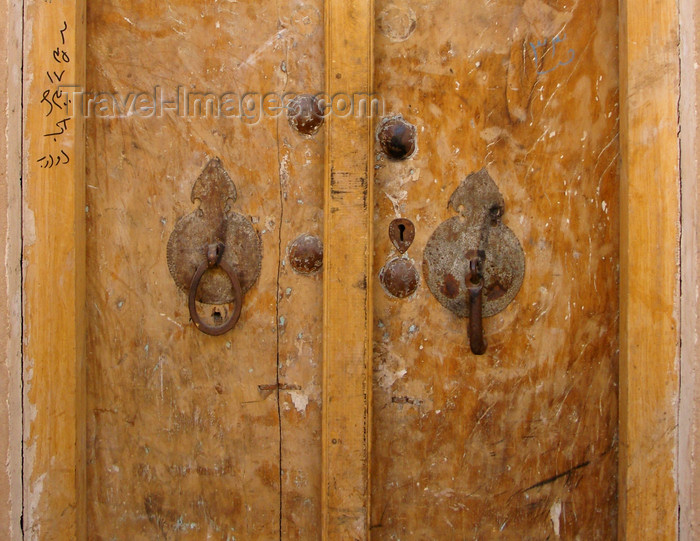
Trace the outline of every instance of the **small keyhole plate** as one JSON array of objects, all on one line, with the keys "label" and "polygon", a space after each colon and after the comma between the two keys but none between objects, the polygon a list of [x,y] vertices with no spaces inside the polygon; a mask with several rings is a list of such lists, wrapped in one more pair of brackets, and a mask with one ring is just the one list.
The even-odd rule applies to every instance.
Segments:
[{"label": "small keyhole plate", "polygon": [[412,244],[415,238],[415,226],[411,221],[405,218],[399,218],[391,221],[389,228],[389,237],[396,249],[402,254],[406,252]]}]

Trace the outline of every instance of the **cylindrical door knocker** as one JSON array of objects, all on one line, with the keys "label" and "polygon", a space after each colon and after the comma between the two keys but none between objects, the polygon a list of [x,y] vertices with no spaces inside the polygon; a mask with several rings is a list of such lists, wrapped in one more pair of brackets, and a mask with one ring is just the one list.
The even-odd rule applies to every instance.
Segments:
[{"label": "cylindrical door knocker", "polygon": [[481,269],[484,258],[483,254],[476,255],[472,253],[467,254],[469,262],[469,272],[465,278],[467,290],[469,308],[468,319],[469,317],[468,330],[469,341],[471,351],[476,355],[483,355],[488,347],[483,332],[483,320],[482,316],[483,308],[483,294],[484,280]]},{"label": "cylindrical door knocker", "polygon": [[[234,328],[240,317],[245,293],[250,290],[259,277],[262,258],[262,250],[260,238],[250,222],[246,217],[231,210],[229,205],[237,199],[235,186],[218,158],[210,161],[193,186],[191,202],[200,201],[198,208],[178,221],[168,243],[167,252],[169,270],[176,284],[188,294],[188,305],[191,319],[197,329],[209,335],[216,336],[224,334]],[[233,303],[230,313],[221,321],[206,322],[201,316],[197,308],[197,302],[212,305]],[[215,315],[220,315],[220,310],[214,310]]]}]

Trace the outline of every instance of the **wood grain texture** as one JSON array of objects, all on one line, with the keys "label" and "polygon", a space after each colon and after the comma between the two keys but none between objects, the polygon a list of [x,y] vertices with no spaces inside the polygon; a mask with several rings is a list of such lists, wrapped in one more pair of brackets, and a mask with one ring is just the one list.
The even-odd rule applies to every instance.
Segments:
[{"label": "wood grain texture", "polygon": [[[285,115],[263,114],[258,105],[246,118],[170,110],[150,116],[136,114],[102,118],[97,107],[88,121],[88,346],[88,514],[91,539],[234,539],[317,538],[320,509],[321,276],[294,275],[287,262],[287,244],[303,231],[322,236],[323,134],[308,139],[292,131]],[[140,3],[116,0],[88,5],[89,89],[117,93],[123,100],[131,92],[149,92],[159,85],[165,101],[187,92],[222,94],[315,92],[321,84],[322,16],[320,2],[197,2]],[[261,278],[245,296],[241,318],[233,331],[219,338],[199,333],[190,322],[186,296],[173,282],[166,263],[166,244],[178,218],[196,209],[189,198],[192,185],[208,161],[218,155],[239,192],[232,209],[250,218],[263,243]]]},{"label": "wood grain texture", "polygon": [[698,181],[698,161],[700,157],[700,124],[697,119],[700,109],[700,71],[695,67],[700,61],[700,5],[696,2],[681,2],[679,6],[680,24],[680,101],[679,106],[682,219],[681,228],[681,331],[680,370],[678,480],[679,504],[679,540],[690,541],[700,536],[700,467],[695,459],[700,445],[700,381],[697,361],[700,357],[700,310],[699,306],[700,284],[699,276],[700,262],[700,251],[698,242],[700,238],[700,187]]},{"label": "wood grain texture", "polygon": [[65,101],[68,95],[59,88],[59,84],[84,86],[85,55],[84,46],[84,1],[47,3],[37,0],[25,2],[24,49],[23,240],[24,384],[24,534],[27,539],[83,539],[85,535],[85,392],[84,369],[85,345],[85,274],[84,129],[82,117]]},{"label": "wood grain texture", "polygon": [[21,223],[22,103],[22,4],[8,0],[1,0],[0,5],[0,59],[0,109],[6,113],[0,116],[0,176],[3,180],[0,184],[0,239],[0,259],[3,263],[3,280],[0,289],[0,349],[3,353],[3,360],[0,364],[0,456],[4,457],[4,466],[0,473],[0,538],[10,541],[21,540],[22,492],[22,379],[21,262],[22,238]]},{"label": "wood grain texture", "polygon": [[[372,120],[358,109],[345,117],[334,112],[327,117],[325,189],[324,351],[323,411],[322,522],[323,539],[367,539],[369,535],[369,479],[372,330],[371,288],[372,172]],[[325,0],[326,91],[331,98],[367,93],[372,91],[374,6],[372,0]]]},{"label": "wood grain texture", "polygon": [[[617,258],[617,101],[615,4],[607,0],[568,3],[514,0],[469,7],[450,0],[377,5],[377,84],[390,109],[419,126],[419,153],[410,163],[379,162],[377,206],[368,192],[361,213],[376,208],[375,266],[365,280],[378,306],[359,293],[355,301],[376,317],[374,427],[372,536],[521,537],[612,538],[615,534],[617,265],[622,264],[620,538],[674,538],[677,515],[675,473],[678,266],[677,19],[674,1],[622,2],[621,54],[623,182],[621,220],[623,258]],[[82,538],[86,494],[90,497],[92,538],[197,538],[204,532],[318,537],[322,486],[324,531],[367,537],[369,427],[367,363],[353,362],[349,380],[324,379],[325,401],[323,467],[320,463],[319,313],[294,308],[299,299],[320,299],[320,279],[293,275],[284,265],[286,241],[297,235],[296,219],[312,234],[320,234],[320,158],[323,136],[300,140],[280,119],[257,126],[177,118],[93,120],[90,129],[90,318],[90,490],[82,490],[82,399],[81,365],[83,212],[81,124],[76,118],[61,143],[75,152],[68,167],[44,169],[51,142],[44,135],[56,122],[40,105],[57,30],[64,20],[74,31],[63,48],[71,58],[65,80],[81,84],[82,3],[28,1],[26,5],[24,90],[25,410],[25,525],[27,538]],[[92,90],[128,91],[225,81],[233,91],[301,85],[318,78],[319,33],[308,27],[321,18],[320,0],[287,7],[263,3],[140,6],[113,1],[91,6]],[[441,309],[423,287],[408,301],[391,300],[371,281],[391,251],[385,227],[396,214],[412,217],[419,234],[408,254],[418,265],[427,236],[449,214],[440,203],[467,173],[486,165],[506,197],[508,224],[524,243],[528,267],[525,286],[512,307],[486,322],[490,352],[477,361],[467,353],[463,323]],[[256,219],[270,264],[252,297],[246,339],[210,346],[190,329],[181,297],[164,271],[164,240],[176,218],[189,211],[188,190],[207,159],[220,154],[235,180],[252,178],[236,207]],[[358,51],[372,41],[370,17],[358,3],[327,0],[341,16],[326,19],[328,36],[354,36],[335,45]],[[327,89],[362,90],[343,81],[345,72],[365,82],[371,58],[353,64],[334,48],[329,52],[348,72],[329,64]],[[572,62],[561,66],[550,44],[534,62],[532,45],[564,36],[561,54],[573,50]],[[338,250],[352,251],[351,269],[371,259],[371,251],[341,246],[337,219],[332,237]],[[368,126],[337,121],[328,132],[350,142]],[[336,370],[347,353],[338,333],[325,365]],[[330,183],[348,180],[328,167],[326,216],[333,219]],[[336,155],[360,168],[362,143]],[[358,333],[342,337],[358,345],[372,333],[353,315]],[[259,394],[257,384],[290,384],[293,390]],[[371,223],[355,223],[348,212],[344,225],[366,233]],[[348,428],[346,442],[333,437],[332,427]],[[339,320],[326,303],[326,322]]]},{"label": "wood grain texture", "polygon": [[619,502],[621,539],[675,539],[678,534],[678,507],[676,475],[679,375],[678,363],[680,330],[678,321],[680,205],[678,127],[679,72],[678,16],[676,3],[650,0],[643,2],[621,2],[621,142],[622,156],[621,258],[620,475]]},{"label": "wood grain texture", "polygon": [[[289,247],[298,236],[308,234],[323,240],[323,194],[325,135],[323,127],[312,137],[303,136],[291,128],[285,117],[278,122],[277,140],[280,195],[282,203],[279,232],[280,264],[279,268],[277,317],[279,330],[278,347],[279,382],[295,388],[289,391],[281,391],[279,399],[281,422],[281,539],[320,539],[321,501],[321,413],[322,409],[323,269],[310,276],[296,273],[290,266]],[[324,83],[323,58],[323,0],[307,0],[302,3],[280,2],[281,19],[292,25],[285,49],[286,82],[284,88],[288,91],[312,94],[320,93]]]},{"label": "wood grain texture", "polygon": [[505,198],[504,223],[513,230],[525,249],[525,283],[512,305],[484,322],[489,350],[480,358],[469,353],[465,321],[441,307],[422,280],[415,295],[404,300],[392,299],[379,286],[374,286],[374,376],[372,476],[372,535],[373,539],[614,539],[617,529],[618,213],[618,120],[617,1],[611,0],[560,2],[517,0],[465,4],[454,0],[377,2],[375,91],[384,98],[387,115],[400,114],[418,128],[417,154],[403,163],[378,157],[375,187],[375,277],[387,261],[397,255],[386,234],[390,220],[402,216],[415,222],[417,239],[406,255],[420,270],[424,247],[435,227],[456,214],[446,206],[451,194],[468,174],[486,167]]}]

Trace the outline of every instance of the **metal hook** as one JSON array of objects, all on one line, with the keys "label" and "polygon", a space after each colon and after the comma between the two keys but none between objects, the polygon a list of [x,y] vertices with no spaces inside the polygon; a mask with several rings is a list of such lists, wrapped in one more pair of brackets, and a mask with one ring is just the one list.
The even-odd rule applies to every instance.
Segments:
[{"label": "metal hook", "polygon": [[467,255],[469,258],[469,271],[465,279],[467,288],[468,304],[469,309],[468,324],[468,334],[471,351],[476,355],[483,355],[487,349],[487,342],[484,337],[482,315],[484,278],[483,280],[482,266],[485,255],[480,250],[476,255],[471,251]]},{"label": "metal hook", "polygon": [[525,271],[525,259],[523,249],[517,237],[502,221],[506,203],[486,168],[467,176],[451,195],[448,206],[459,214],[444,221],[433,232],[424,249],[423,270],[425,281],[431,293],[441,304],[459,317],[468,318],[468,332],[471,351],[478,356],[484,354],[487,348],[482,318],[488,318],[502,311],[513,301],[523,282]]},{"label": "metal hook", "polygon": [[[236,274],[233,270],[222,258],[226,246],[221,242],[207,245],[206,252],[207,260],[200,265],[194,275],[189,289],[188,304],[191,318],[198,329],[206,334],[213,336],[218,336],[224,334],[233,328],[236,324],[241,314],[242,302],[242,289],[238,278]],[[219,267],[225,271],[233,287],[234,299],[234,308],[228,320],[219,326],[212,326],[202,321],[197,311],[196,302],[196,296],[199,285],[203,276],[207,271],[217,267]]]}]

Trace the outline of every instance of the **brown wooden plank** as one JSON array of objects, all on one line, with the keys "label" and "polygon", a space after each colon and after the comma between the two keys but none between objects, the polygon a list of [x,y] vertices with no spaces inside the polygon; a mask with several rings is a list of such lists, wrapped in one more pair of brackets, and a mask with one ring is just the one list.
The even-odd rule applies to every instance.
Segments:
[{"label": "brown wooden plank", "polygon": [[700,308],[698,304],[700,260],[700,186],[698,182],[700,147],[700,70],[695,68],[700,61],[700,2],[680,2],[679,6],[680,22],[680,75],[681,79],[680,102],[680,151],[682,215],[681,250],[681,329],[679,423],[678,481],[680,522],[679,527],[679,538],[684,541],[691,541],[700,537],[700,464],[694,458],[700,449],[700,380],[697,368],[697,360],[700,356]]},{"label": "brown wooden plank", "polygon": [[[292,264],[291,249],[297,239],[315,237],[319,243],[323,241],[324,173],[325,130],[320,125],[312,136],[300,134],[289,122],[286,113],[277,119],[278,174],[280,205],[278,236],[279,244],[279,265],[277,318],[278,322],[278,382],[291,387],[278,393],[280,417],[281,517],[281,539],[320,540],[321,500],[321,459],[323,311],[323,268],[308,274],[299,273]],[[315,94],[323,89],[325,76],[323,68],[324,56],[323,0],[304,0],[300,2],[277,2],[279,19],[290,25],[290,31],[281,41],[285,67],[284,88],[288,91]]]},{"label": "brown wooden plank", "polygon": [[21,304],[21,168],[22,81],[20,75],[22,67],[22,3],[9,0],[1,0],[0,5],[0,83],[0,109],[6,113],[0,116],[0,178],[4,179],[0,184],[0,209],[4,210],[0,218],[0,259],[3,263],[3,279],[0,291],[0,349],[3,353],[3,359],[0,363],[0,456],[6,457],[5,466],[0,472],[0,538],[10,541],[21,540],[22,487],[22,409],[21,337],[22,333]]},{"label": "brown wooden plank", "polygon": [[84,130],[82,117],[66,101],[67,91],[61,94],[60,85],[84,87],[85,74],[84,27],[85,2],[46,2],[38,0],[25,3],[23,195],[24,303],[24,528],[26,537],[46,539],[82,539],[85,534],[85,442],[84,401],[85,273]]},{"label": "brown wooden plank", "polygon": [[[327,116],[326,147],[324,275],[324,339],[322,509],[323,539],[366,539],[369,535],[369,488],[368,465],[370,449],[371,353],[371,271],[372,147],[372,125],[370,119],[356,111],[343,118],[333,111]],[[338,97],[371,92],[373,67],[372,51],[374,8],[372,0],[327,0],[325,4],[326,56],[326,91],[335,104]]]},{"label": "brown wooden plank", "polygon": [[[322,38],[321,2],[286,5],[273,0],[252,3],[178,0],[153,4],[118,0],[88,4],[88,87],[95,92],[112,90],[122,100],[131,92],[150,92],[157,86],[167,102],[187,91],[211,93],[215,112],[167,108],[157,114],[100,116],[95,108],[87,122],[88,256],[88,516],[90,535],[96,539],[235,539],[314,538],[320,518],[320,391],[320,386],[321,276],[299,276],[290,269],[287,247],[303,229],[320,236],[322,216],[322,141],[293,132],[284,111],[278,116],[260,110],[258,100],[266,93],[298,92],[321,86]],[[232,210],[250,219],[260,238],[263,252],[260,278],[245,295],[240,320],[232,331],[216,337],[199,333],[190,320],[186,293],[175,284],[167,268],[166,245],[177,221],[197,208],[190,199],[191,187],[208,161],[218,156],[238,190]],[[220,111],[225,92],[235,101],[248,91],[257,106],[248,120],[233,109]],[[296,407],[308,398],[303,414]],[[213,309],[201,306],[204,316]]]},{"label": "brown wooden plank", "polygon": [[676,477],[679,334],[678,311],[679,285],[679,191],[678,102],[679,95],[678,16],[676,3],[662,0],[624,1],[620,3],[620,73],[622,177],[621,188],[621,319],[619,505],[619,539],[676,539],[678,526],[678,507]]},{"label": "brown wooden plank", "polygon": [[[415,294],[402,300],[390,296],[377,284],[374,288],[375,335],[372,470],[372,539],[558,539],[614,539],[616,533],[618,289],[618,135],[617,0],[597,0],[563,3],[529,1],[469,3],[444,0],[405,3],[377,0],[375,92],[383,98],[387,116],[400,114],[417,128],[417,153],[407,161],[393,161],[379,155],[375,183],[375,275],[398,255],[387,234],[390,221],[400,216],[415,223],[417,237],[404,256],[416,266],[421,281]],[[467,175],[486,167],[506,200],[503,221],[521,242],[525,255],[525,278],[520,292],[505,310],[483,321],[489,348],[481,358],[470,353],[466,321],[443,307],[429,291],[422,265],[427,241],[441,223],[458,215],[446,203]]]}]

